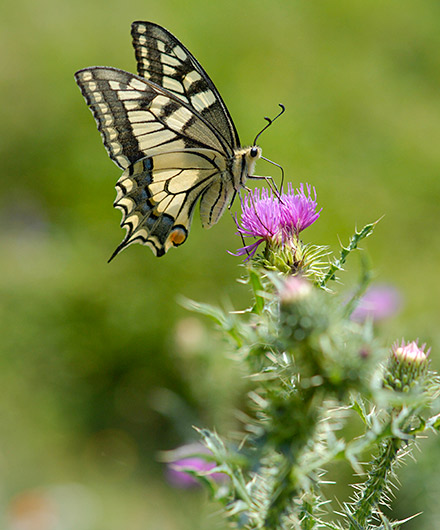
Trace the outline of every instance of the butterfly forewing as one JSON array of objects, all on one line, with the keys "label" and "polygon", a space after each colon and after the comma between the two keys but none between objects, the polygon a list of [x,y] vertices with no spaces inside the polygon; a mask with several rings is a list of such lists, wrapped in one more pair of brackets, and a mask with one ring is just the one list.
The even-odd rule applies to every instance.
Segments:
[{"label": "butterfly forewing", "polygon": [[194,112],[165,91],[130,73],[117,69],[105,67],[93,67],[77,72],[76,78],[85,98],[93,113],[110,157],[123,169],[141,158],[154,152],[199,147],[214,148],[224,153],[224,147],[215,133]]},{"label": "butterfly forewing", "polygon": [[167,89],[189,105],[198,113],[210,122],[233,149],[240,145],[236,129],[228,110],[215,86],[203,68],[190,52],[167,30],[155,24],[148,22],[133,22],[132,27],[133,44],[135,51],[139,75]]}]

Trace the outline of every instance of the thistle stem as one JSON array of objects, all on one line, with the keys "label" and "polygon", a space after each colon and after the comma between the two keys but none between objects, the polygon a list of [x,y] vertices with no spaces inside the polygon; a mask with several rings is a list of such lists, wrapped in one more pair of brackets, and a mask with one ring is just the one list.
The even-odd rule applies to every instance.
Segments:
[{"label": "thistle stem", "polygon": [[[298,498],[304,486],[301,482],[302,473],[299,467],[298,460],[310,441],[313,437],[320,417],[319,408],[321,401],[317,399],[313,391],[296,391],[291,400],[284,403],[276,403],[273,410],[277,412],[274,416],[273,429],[271,433],[272,437],[277,440],[276,447],[278,454],[283,456],[277,467],[276,477],[272,487],[272,492],[264,523],[265,530],[277,530],[282,527],[281,521],[288,509],[292,504],[293,499]],[[290,423],[288,434],[283,432]],[[277,427],[281,430],[277,433]]]},{"label": "thistle stem", "polygon": [[402,444],[402,440],[398,438],[393,437],[383,444],[379,454],[375,459],[369,472],[362,491],[359,498],[355,504],[355,511],[350,514],[350,523],[349,530],[358,530],[366,525],[373,515],[375,509],[381,501],[384,493],[388,487],[388,478],[391,472]]}]

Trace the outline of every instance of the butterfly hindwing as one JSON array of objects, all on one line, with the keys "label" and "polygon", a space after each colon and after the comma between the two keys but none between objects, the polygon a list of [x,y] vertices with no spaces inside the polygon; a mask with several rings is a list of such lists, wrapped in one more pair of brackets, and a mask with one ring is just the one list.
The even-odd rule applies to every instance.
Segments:
[{"label": "butterfly hindwing", "polygon": [[232,148],[238,147],[240,144],[237,131],[228,110],[215,86],[201,65],[179,40],[162,27],[150,22],[133,22],[132,27],[132,34],[139,75],[158,85],[162,86],[189,105],[198,113],[213,125],[218,132]]},{"label": "butterfly hindwing", "polygon": [[[119,180],[116,186],[118,194],[114,205],[123,211],[121,226],[127,229],[126,237],[112,257],[132,243],[137,242],[148,245],[157,256],[161,256],[173,246],[178,246],[184,242],[188,234],[195,206],[200,197],[205,200],[207,213],[212,209],[217,212],[219,201],[215,196],[215,206],[209,204],[211,197],[206,195],[211,189],[228,185],[222,184],[227,174],[224,158],[214,151],[206,149],[193,149],[189,150],[161,153],[150,157],[146,157],[129,166]],[[224,192],[220,202],[226,199]],[[206,225],[210,224],[206,213]]]}]

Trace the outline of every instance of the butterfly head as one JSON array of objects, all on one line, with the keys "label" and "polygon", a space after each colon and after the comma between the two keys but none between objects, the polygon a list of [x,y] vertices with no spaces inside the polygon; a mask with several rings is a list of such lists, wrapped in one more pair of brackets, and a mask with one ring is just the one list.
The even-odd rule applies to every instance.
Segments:
[{"label": "butterfly head", "polygon": [[253,177],[258,178],[253,175],[256,161],[261,158],[281,168],[284,181],[284,171],[279,165],[266,158],[262,157],[262,149],[257,144],[257,140],[266,129],[278,118],[285,112],[285,108],[283,104],[279,104],[281,111],[272,119],[268,117],[263,118],[267,121],[267,123],[256,136],[252,146],[243,150],[242,155],[242,162],[241,185],[245,187],[245,182],[246,178]]},{"label": "butterfly head", "polygon": [[256,145],[253,145],[245,149],[244,155],[246,159],[246,164],[248,168],[249,172],[248,174],[252,174],[255,167],[256,162],[262,155],[262,148]]},{"label": "butterfly head", "polygon": [[250,157],[255,159],[256,160],[261,157],[262,152],[261,148],[255,145],[253,145],[250,149],[249,156],[250,154]]},{"label": "butterfly head", "polygon": [[249,147],[243,148],[237,153],[237,165],[238,173],[240,173],[240,186],[245,186],[246,181],[249,176],[253,175],[255,167],[257,160],[261,158],[262,154],[262,149],[258,146],[254,145]]}]

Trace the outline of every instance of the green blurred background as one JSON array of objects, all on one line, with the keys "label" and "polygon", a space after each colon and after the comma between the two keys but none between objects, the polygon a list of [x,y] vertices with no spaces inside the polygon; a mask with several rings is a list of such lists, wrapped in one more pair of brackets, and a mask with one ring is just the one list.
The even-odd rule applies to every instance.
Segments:
[{"label": "green blurred background", "polygon": [[[0,528],[11,530],[121,530],[222,528],[221,518],[202,492],[174,490],[164,479],[158,453],[195,439],[191,425],[216,427],[221,433],[235,427],[234,410],[242,400],[242,382],[210,333],[209,325],[187,314],[176,302],[177,295],[244,308],[248,300],[246,289],[234,280],[240,275],[239,259],[226,254],[241,245],[228,214],[211,231],[204,231],[196,217],[188,243],[158,260],[146,247],[132,246],[109,265],[105,263],[123,236],[119,212],[111,208],[120,171],[107,157],[94,122],[72,77],[77,69],[98,64],[136,70],[129,31],[132,20],[151,20],[167,27],[194,53],[212,77],[234,117],[243,145],[251,142],[266,115],[273,116],[282,101],[288,112],[260,139],[265,155],[283,165],[290,181],[313,183],[323,210],[320,222],[306,231],[303,239],[338,249],[339,238],[345,243],[355,227],[385,216],[366,244],[378,280],[396,285],[406,300],[401,314],[381,327],[385,340],[421,338],[432,346],[433,366],[439,369],[440,259],[440,4],[437,0],[349,1],[262,1],[88,0],[18,0],[4,2],[0,8],[1,173],[0,204],[0,336]],[[406,528],[433,529],[440,514],[439,442],[435,438],[424,441],[418,465],[408,464],[402,471],[403,489],[393,507],[400,518],[422,510],[424,514]],[[356,257],[343,279],[347,289],[357,276],[360,265]],[[345,471],[327,477],[340,481],[339,500],[346,500]],[[257,173],[278,175],[274,168],[260,161]]]}]

